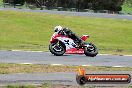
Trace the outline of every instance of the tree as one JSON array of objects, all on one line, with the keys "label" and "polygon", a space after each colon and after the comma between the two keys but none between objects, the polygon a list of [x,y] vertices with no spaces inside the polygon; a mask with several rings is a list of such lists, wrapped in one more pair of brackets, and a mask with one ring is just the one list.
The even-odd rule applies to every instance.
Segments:
[{"label": "tree", "polygon": [[125,0],[125,2],[127,5],[132,7],[132,0]]}]

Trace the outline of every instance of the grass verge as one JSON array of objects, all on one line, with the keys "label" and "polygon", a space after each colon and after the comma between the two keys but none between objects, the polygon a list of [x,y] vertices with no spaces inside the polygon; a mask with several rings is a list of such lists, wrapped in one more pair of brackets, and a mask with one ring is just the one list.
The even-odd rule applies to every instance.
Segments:
[{"label": "grass verge", "polygon": [[[9,85],[4,88],[100,88],[98,86],[92,85],[81,86],[77,85],[66,85],[62,84],[64,85],[60,84],[54,84],[48,83],[44,83],[38,86],[28,85]],[[132,88],[132,86],[130,85],[128,86],[123,86],[125,87],[118,86],[120,87],[117,86],[113,87],[115,86],[110,87],[106,86],[99,86],[104,88],[105,87],[112,88],[116,88],[114,87],[119,88]]]},{"label": "grass verge", "polygon": [[[36,88],[36,86],[30,85],[8,85],[4,88]],[[44,88],[44,87],[43,86],[43,88]]]},{"label": "grass verge", "polygon": [[7,11],[0,11],[0,50],[9,50],[13,49],[24,50],[32,50],[36,51],[39,50],[44,51],[48,51],[48,46],[50,38],[53,33],[53,30],[54,26],[58,25],[62,25],[64,27],[68,27],[72,29],[76,34],[80,36],[84,34],[87,34],[91,36],[87,42],[93,42],[100,49],[100,53],[104,53],[121,54],[132,54],[132,30],[131,28],[132,22],[131,20],[119,19],[96,18],[90,17],[84,17],[70,16],[58,15],[42,13],[27,12]]},{"label": "grass verge", "polygon": [[64,85],[60,84],[54,84],[48,83],[44,83],[38,86],[34,85],[8,85],[5,87],[3,88],[96,88],[94,87],[83,87],[76,85],[66,85],[62,84]]},{"label": "grass verge", "polygon": [[[40,65],[36,64],[36,65],[31,64],[27,65],[23,64],[0,64],[0,74],[4,74],[17,73],[41,73],[56,72],[78,72],[78,68],[81,66],[60,66],[44,65]],[[88,71],[132,71],[132,67],[117,67],[101,66],[86,66],[88,67],[83,67]]]}]

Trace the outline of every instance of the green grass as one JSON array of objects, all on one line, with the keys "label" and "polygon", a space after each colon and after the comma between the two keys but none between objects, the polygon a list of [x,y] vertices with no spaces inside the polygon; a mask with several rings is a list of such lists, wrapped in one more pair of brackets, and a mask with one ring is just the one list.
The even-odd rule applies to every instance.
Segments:
[{"label": "green grass", "polygon": [[[66,66],[68,65],[63,66],[59,66],[45,65],[37,65],[39,64],[34,65],[30,64],[32,65],[28,64],[30,65],[26,64],[28,65],[20,64],[0,64],[0,74],[4,74],[19,73],[42,73],[57,72],[78,72],[78,71],[81,66]],[[84,66],[83,68],[87,69],[85,70],[88,71],[132,71],[132,67],[118,67],[102,66]]]},{"label": "green grass", "polygon": [[8,85],[4,88],[38,88],[32,85]]},{"label": "green grass", "polygon": [[[3,88],[98,88],[98,86],[92,85],[78,86],[80,85],[73,85],[59,84],[51,84],[43,83],[45,84],[41,84],[40,86],[36,86],[30,85],[32,86],[24,85],[20,86],[22,85],[9,85]],[[121,87],[119,86],[115,86],[117,88],[132,88],[131,84],[130,86]],[[105,86],[101,86],[99,87],[103,87]],[[113,88],[114,86],[112,87]]]},{"label": "green grass", "polygon": [[[3,88],[98,88],[98,86],[94,85],[84,85],[86,86],[73,85],[59,84],[58,84],[44,83],[37,86],[38,85],[9,85]],[[132,88],[132,86],[130,85],[126,86],[123,87],[121,86],[122,87],[118,86],[113,86],[112,88],[114,87],[119,88]],[[101,86],[99,87],[103,87],[105,86]]]},{"label": "green grass", "polygon": [[37,50],[48,51],[48,46],[50,38],[53,33],[53,28],[57,25],[62,25],[63,27],[67,27],[71,28],[74,32],[80,36],[84,34],[86,34],[90,35],[90,37],[87,41],[92,42],[100,49],[100,53],[104,53],[121,54],[132,54],[132,21],[123,19],[109,19],[103,18],[83,17],[77,17],[69,16],[57,15],[42,13],[25,12],[9,11],[0,11],[0,49],[3,50],[17,49],[22,50]]},{"label": "green grass", "polygon": [[[76,85],[65,85],[63,84],[63,85],[62,84],[51,84],[51,83],[47,83],[47,82],[45,82],[39,85],[19,85],[19,84],[18,85],[8,85],[3,88],[67,88],[68,87],[68,88],[83,88]],[[87,88],[89,88],[88,86]],[[84,87],[83,87],[84,88]],[[86,87],[85,88],[86,88]]]},{"label": "green grass", "polygon": [[22,85],[18,84],[14,84],[5,86],[4,88],[51,88],[51,83],[44,83],[46,82],[43,83],[39,85],[29,85],[25,84],[23,85],[21,84]]}]

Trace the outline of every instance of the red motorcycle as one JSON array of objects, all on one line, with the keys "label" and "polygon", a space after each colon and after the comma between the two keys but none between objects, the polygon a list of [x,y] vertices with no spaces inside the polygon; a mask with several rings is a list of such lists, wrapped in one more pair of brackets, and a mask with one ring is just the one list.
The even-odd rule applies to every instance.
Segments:
[{"label": "red motorcycle", "polygon": [[[60,34],[59,34],[55,32],[51,38],[50,42],[49,49],[51,53],[57,56],[62,56],[64,53],[69,54],[85,54],[87,56],[93,57],[97,55],[98,54],[98,50],[96,46],[94,44],[90,43],[86,43],[83,45],[77,45],[74,41],[74,40],[64,35]],[[84,41],[86,41],[89,37],[88,35],[84,35],[80,38]]]}]

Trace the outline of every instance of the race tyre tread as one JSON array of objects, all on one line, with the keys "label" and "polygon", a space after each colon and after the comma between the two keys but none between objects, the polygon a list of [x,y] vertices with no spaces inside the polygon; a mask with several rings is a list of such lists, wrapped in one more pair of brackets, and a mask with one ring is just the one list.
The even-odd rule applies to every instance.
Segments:
[{"label": "race tyre tread", "polygon": [[86,47],[84,50],[84,54],[87,56],[94,57],[98,54],[98,50],[96,46],[94,44],[90,43],[88,44],[91,44],[95,49],[95,51],[93,52],[89,52]]},{"label": "race tyre tread", "polygon": [[51,47],[55,44],[53,43],[52,42],[49,46],[49,48],[50,52],[56,56],[62,56],[65,52],[66,51],[64,47],[62,45],[62,51],[61,52],[57,52]]}]

